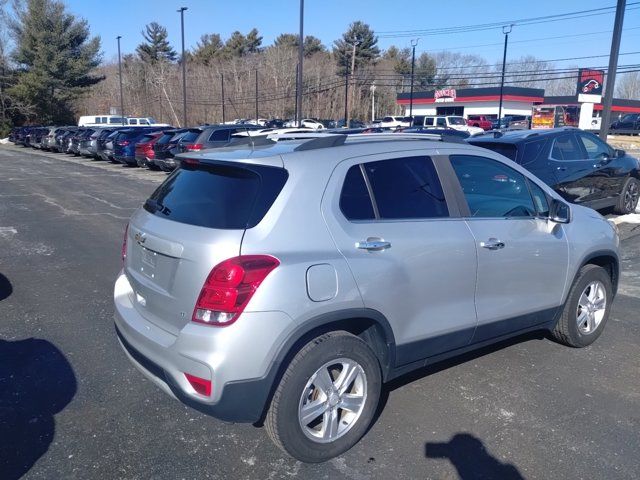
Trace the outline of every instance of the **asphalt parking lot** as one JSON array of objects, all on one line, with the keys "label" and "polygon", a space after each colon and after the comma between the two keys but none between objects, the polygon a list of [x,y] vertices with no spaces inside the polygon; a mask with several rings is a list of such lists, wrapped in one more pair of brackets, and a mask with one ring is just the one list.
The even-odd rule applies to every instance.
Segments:
[{"label": "asphalt parking lot", "polygon": [[388,386],[381,415],[361,442],[344,455],[322,465],[304,465],[284,455],[269,440],[264,431],[253,426],[225,424],[179,404],[142,377],[122,354],[113,331],[112,284],[120,268],[121,241],[127,219],[167,174],[9,146],[0,146],[0,479],[92,479],[291,478],[320,479],[551,479],[636,479],[640,477],[640,224],[621,223],[623,274],[609,324],[597,343],[583,350],[570,349],[534,334],[417,372]]}]

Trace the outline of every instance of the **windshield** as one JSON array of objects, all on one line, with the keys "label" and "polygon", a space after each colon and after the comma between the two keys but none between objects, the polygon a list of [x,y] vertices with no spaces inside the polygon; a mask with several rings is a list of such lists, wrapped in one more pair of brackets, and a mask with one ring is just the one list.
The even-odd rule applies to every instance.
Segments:
[{"label": "windshield", "polygon": [[466,122],[464,118],[462,117],[449,117],[449,124],[452,125],[466,125]]},{"label": "windshield", "polygon": [[631,114],[627,114],[622,117],[621,121],[626,122],[632,122],[636,120],[637,115]]}]

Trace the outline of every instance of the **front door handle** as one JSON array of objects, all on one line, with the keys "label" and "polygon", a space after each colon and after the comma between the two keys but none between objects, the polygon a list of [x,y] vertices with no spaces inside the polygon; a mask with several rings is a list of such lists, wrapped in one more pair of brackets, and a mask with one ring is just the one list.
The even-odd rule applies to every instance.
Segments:
[{"label": "front door handle", "polygon": [[496,250],[501,249],[505,247],[505,243],[495,238],[490,238],[485,242],[480,242],[480,246],[487,249],[492,250]]},{"label": "front door handle", "polygon": [[378,251],[386,249],[391,247],[391,243],[378,238],[369,238],[365,241],[360,241],[355,244],[356,248],[371,251]]}]

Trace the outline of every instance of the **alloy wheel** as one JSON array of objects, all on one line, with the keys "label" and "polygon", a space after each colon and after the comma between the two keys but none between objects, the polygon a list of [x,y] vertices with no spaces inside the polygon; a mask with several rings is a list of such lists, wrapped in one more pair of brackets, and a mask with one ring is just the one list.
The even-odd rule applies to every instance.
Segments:
[{"label": "alloy wheel", "polygon": [[321,443],[327,443],[332,442],[345,435],[357,422],[364,408],[367,398],[367,379],[363,368],[356,361],[346,358],[340,358],[326,363],[311,376],[304,387],[299,403],[298,414],[299,423],[305,435],[312,440]]},{"label": "alloy wheel", "polygon": [[593,281],[586,286],[579,299],[576,314],[576,319],[579,331],[583,334],[591,334],[596,330],[602,321],[605,315],[606,305],[606,290],[604,284],[599,281]]},{"label": "alloy wheel", "polygon": [[633,213],[638,203],[639,196],[639,192],[638,183],[632,181],[628,186],[624,193],[624,204],[625,210],[629,213]]}]

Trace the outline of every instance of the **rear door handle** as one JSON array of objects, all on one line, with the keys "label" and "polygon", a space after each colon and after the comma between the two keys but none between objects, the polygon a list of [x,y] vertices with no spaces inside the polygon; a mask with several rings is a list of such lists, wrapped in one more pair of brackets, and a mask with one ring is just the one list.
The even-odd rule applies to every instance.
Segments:
[{"label": "rear door handle", "polygon": [[485,242],[480,242],[480,246],[487,249],[492,250],[496,250],[501,249],[505,247],[505,243],[495,238],[490,238]]},{"label": "rear door handle", "polygon": [[380,239],[369,238],[365,241],[361,241],[356,243],[356,248],[371,251],[378,251],[386,249],[391,247],[391,243]]}]

